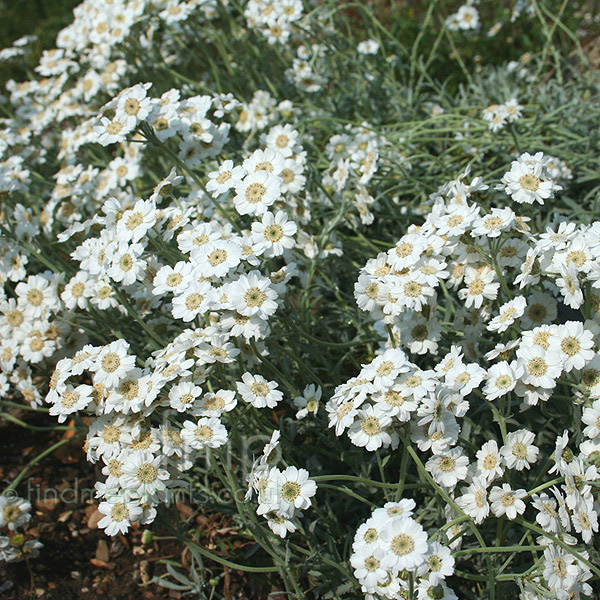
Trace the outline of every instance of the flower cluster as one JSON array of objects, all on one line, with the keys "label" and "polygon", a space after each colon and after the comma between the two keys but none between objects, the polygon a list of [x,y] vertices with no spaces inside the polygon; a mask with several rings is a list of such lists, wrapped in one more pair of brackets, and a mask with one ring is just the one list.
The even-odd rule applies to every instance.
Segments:
[{"label": "flower cluster", "polygon": [[405,597],[409,592],[408,573],[414,577],[415,590],[419,600],[426,600],[430,598],[442,598],[446,600],[456,600],[457,596],[446,584],[444,580],[453,574],[455,561],[449,548],[436,541],[430,540],[422,525],[412,517],[416,504],[412,499],[403,499],[397,502],[388,502],[381,508],[376,508],[369,519],[358,528],[354,538],[350,562],[367,598],[392,598]]},{"label": "flower cluster", "polygon": [[516,98],[512,98],[503,104],[491,104],[482,111],[482,118],[488,122],[489,129],[495,133],[505,127],[507,123],[513,123],[522,117],[522,112],[523,107],[519,104]]},{"label": "flower cluster", "polygon": [[13,562],[23,560],[37,556],[43,545],[38,539],[26,539],[25,535],[18,532],[18,529],[26,525],[31,519],[31,504],[26,500],[13,495],[8,494],[0,496],[0,529],[6,529],[8,535],[0,535],[0,561]]},{"label": "flower cluster", "polygon": [[302,511],[310,507],[312,502],[311,498],[316,494],[317,488],[316,483],[309,477],[309,473],[306,469],[289,466],[282,471],[275,466],[280,458],[279,450],[280,432],[275,430],[268,444],[264,447],[262,455],[255,461],[248,477],[248,491],[245,497],[246,502],[256,495],[258,502],[256,513],[265,518],[270,529],[281,538],[285,538],[287,534],[296,531],[295,518],[301,516]]},{"label": "flower cluster", "polygon": [[[585,227],[559,219],[540,234],[532,230],[529,217],[516,215],[510,208],[493,208],[484,212],[473,200],[487,188],[478,177],[466,184],[463,176],[441,188],[423,225],[411,227],[392,249],[367,262],[354,289],[358,305],[375,319],[375,329],[388,338],[377,357],[363,366],[357,376],[337,388],[327,404],[330,425],[340,436],[346,431],[351,443],[370,451],[412,443],[431,457],[422,466],[432,483],[449,496],[448,519],[466,515],[479,526],[492,517],[516,520],[526,512],[528,502],[547,544],[546,569],[540,577],[550,589],[571,592],[590,578],[586,550],[579,551],[584,561],[572,557],[564,564],[563,548],[552,543],[558,535],[569,544],[590,543],[598,529],[597,497],[592,483],[598,480],[600,393],[600,269],[599,221]],[[545,170],[546,159],[540,152],[534,156],[525,153],[504,176],[498,188],[520,202],[543,201],[559,188]],[[565,415],[580,414],[571,435],[568,430],[550,440],[536,432],[535,426],[510,429],[512,410],[534,411],[556,401]],[[485,438],[482,442],[469,426],[468,438],[461,437],[462,421],[483,410],[499,425],[500,440]],[[570,449],[571,436],[578,441],[578,448]],[[535,414],[524,412],[531,420],[535,424]],[[539,184],[533,191],[530,178]],[[546,479],[537,472],[544,468]]]}]

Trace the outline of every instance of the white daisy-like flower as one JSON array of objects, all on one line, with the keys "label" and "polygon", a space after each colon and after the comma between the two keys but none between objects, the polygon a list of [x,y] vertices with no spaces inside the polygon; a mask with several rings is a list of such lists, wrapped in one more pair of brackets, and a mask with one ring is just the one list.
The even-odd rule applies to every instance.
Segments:
[{"label": "white daisy-like flower", "polygon": [[575,557],[567,551],[550,543],[544,550],[544,567],[543,576],[552,590],[570,590],[573,586],[580,573],[580,569],[575,562]]},{"label": "white daisy-like flower", "polygon": [[120,380],[135,366],[136,358],[134,355],[128,355],[129,344],[124,340],[116,340],[103,348],[96,358],[94,362],[88,367],[90,371],[94,372],[94,384],[100,383],[110,387],[116,387]]},{"label": "white daisy-like flower", "polygon": [[217,417],[210,417],[206,418],[200,418],[197,422],[185,421],[181,434],[184,446],[191,449],[198,450],[205,448],[217,448],[227,443],[228,433],[226,428]]},{"label": "white daisy-like flower", "polygon": [[189,381],[183,381],[177,385],[173,386],[169,392],[169,405],[178,412],[190,412],[191,414],[195,414],[194,409],[198,399],[202,393],[202,388]]},{"label": "white daisy-like flower", "polygon": [[288,158],[292,156],[298,135],[297,131],[293,129],[291,125],[287,124],[285,126],[277,125],[272,128],[267,135],[265,140],[267,147],[272,149],[282,154],[284,158]]},{"label": "white daisy-like flower", "polygon": [[513,324],[518,318],[522,316],[525,310],[527,303],[526,299],[522,296],[517,296],[508,302],[502,305],[499,310],[499,315],[491,320],[487,326],[488,331],[494,331],[503,332],[507,330],[509,326]]},{"label": "white daisy-like flower", "polygon": [[472,236],[485,236],[489,238],[495,238],[500,236],[502,232],[511,228],[515,218],[515,213],[507,207],[502,209],[498,208],[493,208],[489,214],[478,217],[473,223],[471,233]]},{"label": "white daisy-like flower", "polygon": [[297,510],[305,510],[310,507],[312,497],[316,494],[317,486],[315,482],[309,478],[311,474],[305,469],[299,469],[294,466],[289,466],[282,472],[274,469],[275,476],[269,478],[269,483],[265,492],[263,505],[257,512],[264,514],[265,508],[270,507],[265,511],[275,510],[289,517],[293,517]]},{"label": "white daisy-like flower", "polygon": [[600,437],[600,400],[595,400],[591,406],[584,409],[582,416],[582,421],[586,426],[583,431],[584,435],[592,439]]},{"label": "white daisy-like flower", "polygon": [[143,514],[143,510],[138,500],[131,500],[125,495],[110,494],[111,501],[101,502],[98,508],[99,512],[105,515],[98,523],[98,528],[103,529],[107,535],[114,536],[120,533],[126,534],[132,522],[138,521]]},{"label": "white daisy-like flower", "polygon": [[374,451],[383,446],[387,446],[392,443],[392,438],[390,433],[386,429],[391,423],[391,418],[388,414],[377,407],[367,406],[367,408],[359,410],[357,416],[356,420],[351,426],[348,432],[348,436],[353,444],[360,447],[364,447],[369,451]]},{"label": "white daisy-like flower", "polygon": [[489,498],[491,505],[491,509],[494,515],[498,517],[505,515],[508,519],[513,520],[519,515],[524,513],[526,506],[522,499],[527,497],[527,492],[523,489],[513,490],[509,484],[504,483],[502,486],[494,486],[489,493]]},{"label": "white daisy-like flower", "polygon": [[263,515],[267,520],[267,524],[272,531],[281,538],[285,538],[288,533],[292,533],[296,531],[296,527],[293,522],[284,515],[275,511],[271,511]]},{"label": "white daisy-like flower", "polygon": [[304,388],[302,396],[295,397],[293,400],[295,406],[299,409],[296,415],[296,419],[303,419],[309,414],[316,415],[319,407],[319,403],[322,393],[321,387],[314,384],[309,384]]},{"label": "white daisy-like flower", "polygon": [[254,270],[247,274],[241,275],[238,280],[232,283],[228,289],[228,295],[231,303],[235,310],[242,315],[249,316],[257,316],[265,320],[277,311],[277,294],[272,288],[270,279],[262,276],[259,271]]},{"label": "white daisy-like flower", "polygon": [[517,431],[509,433],[506,437],[506,444],[500,448],[500,453],[507,468],[520,471],[524,469],[529,469],[537,460],[539,453],[539,448],[533,444],[535,438],[535,434],[525,429],[522,429]]},{"label": "white daisy-like flower", "polygon": [[477,471],[485,480],[489,484],[495,479],[502,476],[504,472],[502,460],[496,440],[489,440],[476,453],[477,463]]},{"label": "white daisy-like flower", "polygon": [[30,502],[22,498],[16,497],[12,497],[4,495],[0,497],[0,527],[8,527],[9,531],[14,531],[18,528],[23,526],[30,520],[31,516],[30,512],[32,507]]},{"label": "white daisy-like flower", "polygon": [[173,298],[172,305],[172,316],[178,319],[182,319],[185,322],[190,322],[199,315],[207,312],[212,304],[212,294],[213,288],[209,282],[204,281],[200,282],[194,282],[189,285]]},{"label": "white daisy-like flower", "polygon": [[215,240],[198,247],[193,248],[191,255],[191,259],[200,274],[205,277],[223,277],[240,263],[242,256],[242,250],[239,244],[231,240]]},{"label": "white daisy-like flower", "polygon": [[124,487],[141,498],[145,498],[165,489],[166,489],[165,481],[169,479],[169,474],[167,470],[161,467],[163,460],[162,456],[155,456],[149,452],[143,450],[139,450],[129,455],[126,460],[122,468],[123,475],[122,480]]},{"label": "white daisy-like flower", "polygon": [[248,402],[257,408],[274,408],[283,397],[283,393],[275,388],[279,387],[276,382],[267,380],[263,377],[259,375],[252,375],[249,373],[242,374],[242,382],[237,382],[236,385],[238,392],[244,401]]},{"label": "white daisy-like flower", "polygon": [[388,523],[390,519],[405,518],[411,517],[416,507],[416,504],[414,500],[409,498],[404,498],[397,502],[386,502],[383,507],[375,509],[372,514],[372,518],[375,520],[381,518],[381,522]]},{"label": "white daisy-like flower", "polygon": [[494,300],[497,296],[500,283],[495,280],[495,273],[492,269],[486,268],[477,270],[471,267],[466,267],[464,282],[466,287],[459,290],[458,294],[459,298],[465,301],[466,308],[480,308],[483,302],[484,298]]},{"label": "white daisy-like flower", "polygon": [[428,551],[425,558],[425,563],[419,567],[417,572],[421,577],[426,576],[431,585],[435,586],[442,582],[445,578],[453,575],[455,560],[451,553],[450,549],[438,542],[429,542]]},{"label": "white daisy-like flower", "polygon": [[198,414],[201,416],[220,416],[224,413],[233,410],[237,404],[234,391],[228,390],[219,390],[216,392],[210,392],[204,395],[199,406]]},{"label": "white daisy-like flower", "polygon": [[281,197],[281,186],[279,177],[265,171],[257,171],[246,176],[243,180],[235,186],[235,190],[236,194],[233,201],[236,209],[241,215],[251,214],[254,215],[263,215],[273,203]]},{"label": "white daisy-like flower", "polygon": [[292,221],[288,221],[288,217],[286,213],[282,211],[278,211],[274,214],[268,211],[263,214],[261,222],[254,222],[252,225],[252,238],[254,243],[258,245],[257,252],[264,252],[265,256],[269,258],[283,254],[284,250],[292,248],[294,245],[293,237],[297,231],[297,225]]},{"label": "white daisy-like flower", "polygon": [[381,582],[385,581],[388,576],[386,569],[384,569],[382,564],[385,555],[383,549],[379,547],[375,547],[371,548],[364,546],[355,550],[350,558],[350,562],[354,571],[354,575],[360,582],[363,587],[370,591],[374,591],[375,587]]},{"label": "white daisy-like flower", "polygon": [[173,267],[167,265],[161,268],[153,279],[153,286],[152,293],[155,295],[162,295],[169,292],[176,294],[181,292],[193,282],[193,268],[192,264],[186,261],[180,261]]},{"label": "white daisy-like flower", "polygon": [[530,347],[521,345],[517,352],[518,360],[517,365],[523,369],[522,381],[526,384],[547,389],[551,389],[555,387],[556,381],[562,372],[562,362],[560,354],[555,351],[546,351],[538,347]]},{"label": "white daisy-like flower", "polygon": [[580,308],[583,303],[583,294],[578,277],[578,273],[576,267],[572,264],[567,267],[562,267],[560,276],[556,280],[556,285],[558,286],[566,304],[574,309]]},{"label": "white daisy-like flower", "polygon": [[152,108],[151,100],[147,96],[147,91],[151,86],[150,82],[145,84],[139,84],[121,91],[117,99],[116,112],[115,117],[127,127],[133,128],[140,121],[145,119],[149,114]]},{"label": "white daisy-like flower", "polygon": [[49,409],[49,414],[58,417],[58,422],[63,423],[69,414],[85,409],[93,399],[93,390],[92,386],[82,384],[76,387],[71,385],[67,385],[64,391],[58,395],[58,398]]},{"label": "white daisy-like flower", "polygon": [[412,518],[394,519],[381,533],[382,546],[386,553],[384,560],[384,567],[399,572],[405,569],[410,571],[414,570],[425,562],[426,554],[428,550],[427,534],[421,525]]},{"label": "white daisy-like flower", "polygon": [[461,480],[466,479],[469,461],[467,456],[465,456],[461,448],[453,448],[438,455],[433,456],[426,462],[425,466],[437,483],[448,488],[453,488]]},{"label": "white daisy-like flower", "polygon": [[130,285],[143,278],[147,262],[141,258],[144,248],[142,244],[138,243],[130,244],[120,241],[112,243],[108,250],[110,254],[110,265],[105,273],[114,281],[122,283],[124,285]]},{"label": "white daisy-like flower", "polygon": [[486,383],[483,392],[488,400],[492,401],[508,393],[514,389],[518,380],[523,374],[523,369],[514,361],[510,363],[502,361],[491,366],[487,372]]},{"label": "white daisy-like flower", "polygon": [[539,152],[532,157],[529,153],[522,154],[518,161],[512,161],[511,170],[503,176],[502,183],[498,188],[504,191],[517,202],[531,204],[537,202],[543,205],[545,200],[553,197],[555,192],[563,188],[555,183],[545,173],[545,162],[543,153]]},{"label": "white daisy-like flower", "polygon": [[584,328],[583,322],[575,321],[568,321],[564,324],[559,326],[555,335],[551,338],[550,345],[550,349],[557,352],[560,356],[562,360],[563,370],[569,372],[574,369],[581,370],[590,361],[594,358],[594,336],[592,332]]},{"label": "white daisy-like flower", "polygon": [[460,508],[473,519],[476,524],[481,524],[489,514],[490,509],[487,492],[487,483],[484,477],[475,477],[460,497],[457,497],[455,501]]},{"label": "white daisy-like flower", "polygon": [[284,163],[284,156],[279,152],[272,148],[266,148],[265,150],[259,149],[253,152],[254,153],[243,162],[243,167],[248,174],[263,172],[276,176],[280,175],[283,169]]},{"label": "white daisy-like flower", "polygon": [[532,505],[538,512],[536,516],[536,521],[546,532],[555,534],[559,532],[561,527],[558,511],[558,505],[556,501],[548,496],[545,492],[539,495],[535,493],[532,497]]},{"label": "white daisy-like flower", "polygon": [[211,192],[213,197],[217,197],[241,183],[246,173],[245,169],[240,166],[234,166],[233,160],[225,160],[219,167],[217,171],[213,171],[208,174],[209,180],[206,185],[207,191]]}]

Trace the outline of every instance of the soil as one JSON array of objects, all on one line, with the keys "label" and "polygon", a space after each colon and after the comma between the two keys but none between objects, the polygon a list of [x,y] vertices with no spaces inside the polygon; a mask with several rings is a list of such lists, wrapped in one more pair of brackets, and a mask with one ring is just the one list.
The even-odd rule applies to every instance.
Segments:
[{"label": "soil", "polygon": [[[167,573],[165,561],[175,561],[177,570],[185,575],[190,562],[189,552],[180,540],[159,539],[143,542],[144,528],[137,528],[127,534],[109,537],[96,527],[102,516],[97,509],[98,503],[94,497],[95,469],[86,460],[81,447],[81,437],[75,437],[31,467],[17,487],[17,495],[30,501],[33,507],[31,519],[26,528],[19,530],[29,539],[39,539],[44,545],[38,556],[30,560],[31,574],[25,562],[13,563],[0,562],[0,600],[62,600],[67,597],[86,600],[175,599],[184,597],[183,592],[162,587],[152,580]],[[0,489],[5,489],[39,453],[73,433],[53,430],[31,430],[0,420]],[[240,543],[225,516],[219,513],[206,513],[182,504],[177,505],[181,518],[187,520],[199,537],[199,543],[222,555],[223,539],[227,540],[227,546],[234,548]],[[207,589],[206,599],[210,596],[214,585],[214,598],[237,599],[267,598],[269,591],[265,589],[265,582],[224,569],[218,564],[206,561],[214,584]],[[46,416],[18,410],[12,415],[40,428],[51,424]],[[153,527],[154,538],[169,537],[169,532]],[[179,583],[171,577],[170,582]]]}]

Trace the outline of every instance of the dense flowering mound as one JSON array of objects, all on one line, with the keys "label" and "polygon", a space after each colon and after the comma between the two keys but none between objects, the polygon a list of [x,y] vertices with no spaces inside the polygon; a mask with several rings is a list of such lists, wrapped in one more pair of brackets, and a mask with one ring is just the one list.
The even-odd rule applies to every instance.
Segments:
[{"label": "dense flowering mound", "polygon": [[[382,19],[365,3],[163,0],[85,0],[27,82],[9,82],[0,133],[0,405],[12,426],[29,426],[17,409],[43,412],[76,432],[98,477],[95,487],[101,527],[109,537],[160,522],[199,556],[229,568],[266,574],[269,585],[296,598],[503,598],[592,598],[599,576],[597,543],[600,452],[600,269],[598,79],[586,66],[576,26],[593,26],[595,19],[563,4],[556,17],[550,2],[517,2],[511,11],[470,2],[442,15],[435,1],[424,8],[419,28],[407,13]],[[189,502],[225,513],[252,549],[225,558],[198,544],[190,525],[172,520],[170,508],[183,494]],[[17,532],[29,522],[30,502],[15,495],[21,476],[0,497],[0,557],[10,562],[35,556],[42,544]],[[171,569],[161,583],[211,598],[199,558],[187,574]],[[496,51],[524,32],[530,52],[512,56]],[[2,61],[20,57],[28,50],[26,38],[0,54]],[[574,53],[553,44],[559,30]]]}]

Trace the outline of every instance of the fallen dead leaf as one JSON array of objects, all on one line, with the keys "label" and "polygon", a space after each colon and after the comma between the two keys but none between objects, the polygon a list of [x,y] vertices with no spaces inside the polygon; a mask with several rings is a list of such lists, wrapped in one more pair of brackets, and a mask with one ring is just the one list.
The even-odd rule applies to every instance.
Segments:
[{"label": "fallen dead leaf", "polygon": [[97,545],[95,554],[95,558],[103,562],[107,563],[110,559],[110,555],[108,545],[106,541],[102,539],[99,539]]},{"label": "fallen dead leaf", "polygon": [[91,558],[93,559],[90,559],[90,563],[95,566],[111,570],[115,569],[115,565],[95,558]]},{"label": "fallen dead leaf", "polygon": [[96,508],[91,514],[88,519],[87,524],[88,528],[91,529],[96,529],[99,521],[104,517],[104,514],[102,513]]}]

